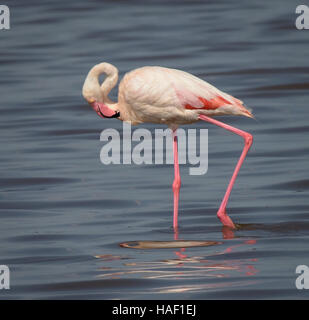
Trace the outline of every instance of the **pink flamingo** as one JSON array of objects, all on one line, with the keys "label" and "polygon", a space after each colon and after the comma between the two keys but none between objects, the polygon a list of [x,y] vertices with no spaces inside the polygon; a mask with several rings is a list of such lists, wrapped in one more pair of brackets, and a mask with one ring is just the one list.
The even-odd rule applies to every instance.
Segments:
[{"label": "pink flamingo", "polygon": [[[218,217],[225,226],[236,229],[235,225],[226,212],[226,208],[230,194],[240,168],[252,144],[253,139],[251,134],[211,118],[220,115],[238,115],[253,118],[251,112],[245,107],[241,101],[221,91],[210,84],[188,73],[179,70],[155,66],[148,66],[136,69],[126,74],[119,85],[118,102],[114,102],[109,99],[108,94],[118,81],[118,69],[109,63],[101,63],[94,66],[89,72],[85,80],[82,93],[84,97],[98,115],[104,118],[116,118],[120,120],[130,122],[134,125],[146,122],[166,124],[173,130],[174,172],[173,192],[174,196],[174,207],[173,226],[177,231],[178,223],[178,205],[181,182],[178,160],[177,137],[176,132],[178,125],[192,123],[201,120],[214,124],[232,132],[244,138],[244,147],[217,213]],[[100,74],[105,74],[106,78],[100,86],[99,79]]]}]

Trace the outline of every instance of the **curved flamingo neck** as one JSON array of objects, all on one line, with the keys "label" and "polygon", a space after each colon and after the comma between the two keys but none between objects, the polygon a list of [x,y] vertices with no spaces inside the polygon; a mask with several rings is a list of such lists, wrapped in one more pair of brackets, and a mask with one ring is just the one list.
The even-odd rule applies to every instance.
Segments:
[{"label": "curved flamingo neck", "polygon": [[99,77],[102,73],[106,74],[106,78],[105,79],[101,85],[101,90],[103,97],[103,101],[107,103],[115,103],[107,96],[110,92],[116,85],[118,81],[118,69],[112,65],[108,63],[102,63],[98,65],[98,73],[97,77]]},{"label": "curved flamingo neck", "polygon": [[[89,103],[94,98],[97,102],[103,102],[107,104],[111,104],[116,103],[109,99],[108,95],[112,89],[117,84],[118,78],[118,69],[112,65],[108,63],[101,63],[94,66],[89,72],[86,78],[83,89],[83,94],[85,98]],[[105,74],[106,77],[100,87],[99,77],[101,74]]]}]

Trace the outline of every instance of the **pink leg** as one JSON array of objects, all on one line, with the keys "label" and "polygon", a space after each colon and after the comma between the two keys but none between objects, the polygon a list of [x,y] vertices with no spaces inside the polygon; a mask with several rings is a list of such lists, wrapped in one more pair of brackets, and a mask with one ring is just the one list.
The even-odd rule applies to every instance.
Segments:
[{"label": "pink leg", "polygon": [[241,166],[252,144],[253,139],[252,135],[246,132],[221,122],[210,117],[204,115],[200,115],[199,118],[204,121],[212,123],[223,128],[239,135],[243,137],[245,141],[245,144],[242,153],[236,166],[234,172],[230,181],[223,199],[218,211],[217,214],[218,217],[224,225],[236,229],[236,228],[230,217],[226,214],[226,206],[231,192],[238,173]]},{"label": "pink leg", "polygon": [[173,132],[173,142],[174,162],[174,181],[172,187],[173,187],[174,199],[174,207],[173,224],[174,230],[178,231],[177,230],[178,226],[178,212],[179,192],[181,184],[181,180],[179,171],[178,154],[178,147],[177,134],[175,129]]}]

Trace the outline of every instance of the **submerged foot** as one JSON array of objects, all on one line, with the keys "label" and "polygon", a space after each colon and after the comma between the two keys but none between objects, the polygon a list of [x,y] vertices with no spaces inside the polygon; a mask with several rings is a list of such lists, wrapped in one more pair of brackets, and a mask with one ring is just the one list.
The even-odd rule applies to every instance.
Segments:
[{"label": "submerged foot", "polygon": [[224,226],[234,229],[237,229],[237,225],[235,225],[231,219],[227,214],[225,210],[223,211],[218,211],[217,215],[220,220]]}]

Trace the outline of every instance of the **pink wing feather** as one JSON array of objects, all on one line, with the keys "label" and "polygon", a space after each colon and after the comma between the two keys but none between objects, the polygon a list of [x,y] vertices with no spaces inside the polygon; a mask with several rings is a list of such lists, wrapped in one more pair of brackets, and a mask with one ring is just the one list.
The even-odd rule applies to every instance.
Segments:
[{"label": "pink wing feather", "polygon": [[220,107],[228,105],[237,107],[247,111],[243,105],[242,101],[235,98],[230,95],[225,93],[208,83],[188,73],[184,72],[180,70],[173,69],[169,69],[169,73],[173,74],[173,77],[171,77],[175,92],[177,96],[182,107],[193,110],[198,109],[214,110]]}]

